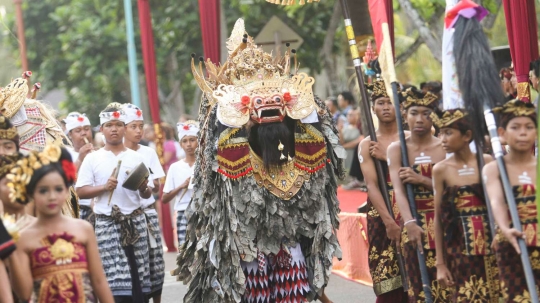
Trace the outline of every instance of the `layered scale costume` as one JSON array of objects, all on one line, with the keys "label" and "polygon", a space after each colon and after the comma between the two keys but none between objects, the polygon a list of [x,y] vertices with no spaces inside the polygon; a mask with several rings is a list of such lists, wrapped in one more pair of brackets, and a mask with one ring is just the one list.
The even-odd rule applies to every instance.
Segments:
[{"label": "layered scale costume", "polygon": [[[488,211],[482,185],[477,183],[461,186],[447,186],[444,190],[441,203],[441,212],[440,217],[442,229],[444,233],[444,248],[446,264],[454,279],[453,302],[482,302],[495,303],[499,302],[499,275],[494,253],[491,248],[492,240]],[[431,116],[434,124],[438,129],[445,128],[453,128],[459,130],[472,130],[465,110],[459,109],[445,110],[438,115],[433,112]]]},{"label": "layered scale costume", "polygon": [[328,282],[333,258],[342,255],[335,233],[338,225],[337,177],[344,177],[343,167],[344,149],[338,145],[337,132],[327,111],[321,110],[325,106],[312,93],[313,78],[291,69],[290,62],[291,51],[275,58],[261,50],[245,32],[243,20],[239,19],[228,42],[229,59],[220,67],[206,61],[209,78],[205,78],[201,65],[199,70],[192,64],[195,77],[204,93],[199,119],[200,127],[198,155],[195,167],[193,198],[186,211],[188,222],[186,241],[180,248],[178,267],[173,273],[190,286],[183,302],[305,302],[314,298]]}]

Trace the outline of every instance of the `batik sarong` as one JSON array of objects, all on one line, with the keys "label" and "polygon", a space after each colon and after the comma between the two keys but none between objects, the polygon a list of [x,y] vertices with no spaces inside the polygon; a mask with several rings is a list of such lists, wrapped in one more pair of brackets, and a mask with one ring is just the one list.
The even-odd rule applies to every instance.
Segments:
[{"label": "batik sarong", "polygon": [[160,294],[164,284],[165,266],[163,254],[163,247],[157,212],[152,208],[145,209],[145,214],[148,227],[149,243],[148,241],[149,251],[149,266],[151,286],[151,292],[150,296]]}]

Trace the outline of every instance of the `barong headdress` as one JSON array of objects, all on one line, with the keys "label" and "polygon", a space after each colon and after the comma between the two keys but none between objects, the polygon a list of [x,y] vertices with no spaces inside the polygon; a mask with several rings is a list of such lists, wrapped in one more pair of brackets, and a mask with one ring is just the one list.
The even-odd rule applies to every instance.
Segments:
[{"label": "barong headdress", "polygon": [[78,112],[72,112],[68,114],[68,115],[63,121],[65,122],[66,126],[66,131],[68,132],[76,128],[86,126],[91,126],[91,124],[89,120],[86,116],[85,114],[82,114]]},{"label": "barong headdress", "polygon": [[500,107],[493,108],[493,112],[499,115],[500,122],[501,126],[505,127],[511,119],[519,117],[529,117],[534,121],[536,126],[537,117],[536,108],[533,104],[529,102],[525,102],[521,100],[516,99],[507,102]]},{"label": "barong headdress", "polygon": [[142,110],[140,108],[133,104],[123,104],[121,108],[123,111],[125,115],[125,121],[124,121],[126,125],[134,121],[144,121],[143,114]]},{"label": "barong headdress", "polygon": [[19,146],[19,137],[17,129],[10,122],[5,116],[0,115],[0,139],[8,140],[13,141],[16,145],[18,150]]},{"label": "barong headdress", "polygon": [[468,114],[465,110],[460,108],[452,109],[437,112],[433,112],[430,116],[432,120],[434,125],[439,129],[444,128],[452,128],[465,131],[467,130],[471,130],[471,124],[468,118]]},{"label": "barong headdress", "polygon": [[99,114],[100,120],[100,125],[102,125],[108,122],[113,121],[120,121],[126,123],[126,118],[125,113],[122,108],[122,104],[115,102],[108,104],[108,106]]},{"label": "barong headdress", "polygon": [[177,124],[178,137],[180,141],[184,136],[197,136],[197,135],[199,131],[199,126],[197,121],[191,120],[189,120],[185,122],[181,122]]},{"label": "barong headdress", "polygon": [[32,179],[33,173],[44,166],[60,162],[62,169],[69,184],[73,184],[76,179],[76,168],[72,161],[65,159],[61,159],[62,154],[62,150],[58,145],[52,144],[48,144],[42,152],[33,151],[18,160],[7,176],[8,180],[8,186],[10,190],[10,198],[12,203],[15,202],[22,204],[27,204],[29,201],[29,196],[27,192],[27,187]]},{"label": "barong headdress", "polygon": [[430,92],[425,93],[411,87],[404,91],[400,95],[400,101],[405,109],[407,109],[413,106],[420,106],[427,107],[433,109],[437,107],[438,96]]},{"label": "barong headdress", "polygon": [[[248,36],[245,30],[243,19],[238,19],[227,43],[229,57],[225,63],[220,66],[207,59],[206,63],[201,57],[198,68],[195,64],[195,55],[192,55],[192,70],[195,78],[205,97],[211,100],[211,105],[217,105],[217,118],[224,125],[235,128],[239,128],[248,123],[250,119],[257,124],[281,121],[287,116],[293,119],[300,120],[309,116],[313,111],[318,109],[314,99],[312,88],[314,82],[313,78],[304,73],[297,73],[295,50],[288,49],[283,56],[279,55],[274,57],[256,45],[252,37]],[[295,63],[294,70],[291,70],[291,55],[295,57]],[[206,73],[203,69],[202,62],[205,63]],[[208,77],[204,77],[207,72]]]}]

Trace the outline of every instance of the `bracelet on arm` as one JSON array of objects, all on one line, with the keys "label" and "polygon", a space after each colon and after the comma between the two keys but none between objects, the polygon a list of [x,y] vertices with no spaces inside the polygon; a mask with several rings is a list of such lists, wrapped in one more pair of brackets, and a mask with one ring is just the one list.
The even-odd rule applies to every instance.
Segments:
[{"label": "bracelet on arm", "polygon": [[411,223],[417,223],[417,220],[413,218],[414,219],[409,220],[404,223],[404,227],[405,226]]}]

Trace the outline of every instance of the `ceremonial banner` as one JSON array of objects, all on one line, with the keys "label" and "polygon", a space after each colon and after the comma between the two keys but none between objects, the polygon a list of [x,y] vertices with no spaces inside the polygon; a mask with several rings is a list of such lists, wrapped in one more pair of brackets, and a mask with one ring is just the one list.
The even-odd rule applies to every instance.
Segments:
[{"label": "ceremonial banner", "polygon": [[199,0],[200,20],[204,53],[205,57],[216,63],[220,61],[220,0]]},{"label": "ceremonial banner", "polygon": [[[456,71],[455,58],[453,52],[454,42],[453,44],[454,29],[445,26],[443,34],[442,49],[442,54],[443,58],[442,65],[442,76],[443,98],[443,106],[444,110],[456,108],[463,108],[464,106],[459,87]],[[446,0],[446,14],[458,3],[458,0]]]}]

